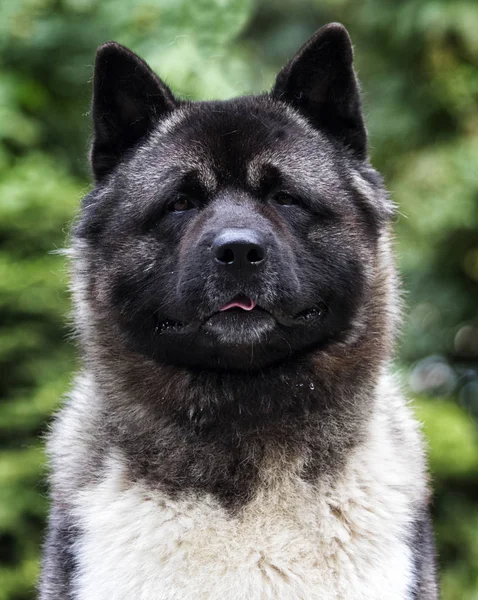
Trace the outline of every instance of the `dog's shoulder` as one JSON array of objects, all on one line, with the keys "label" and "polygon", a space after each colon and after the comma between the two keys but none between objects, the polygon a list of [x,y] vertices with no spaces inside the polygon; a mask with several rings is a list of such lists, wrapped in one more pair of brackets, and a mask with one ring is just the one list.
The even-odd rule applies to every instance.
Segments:
[{"label": "dog's shoulder", "polygon": [[63,504],[68,503],[69,498],[79,489],[96,478],[100,470],[101,458],[104,452],[103,440],[98,437],[98,426],[101,420],[101,404],[92,378],[86,371],[78,375],[72,388],[61,408],[54,417],[47,440],[47,453],[51,463],[50,479],[53,498]]}]

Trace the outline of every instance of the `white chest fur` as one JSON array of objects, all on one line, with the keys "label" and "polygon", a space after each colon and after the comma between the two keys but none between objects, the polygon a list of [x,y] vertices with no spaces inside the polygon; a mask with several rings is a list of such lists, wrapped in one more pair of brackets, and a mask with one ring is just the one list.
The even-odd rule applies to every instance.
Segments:
[{"label": "white chest fur", "polygon": [[355,452],[339,481],[316,488],[292,474],[272,478],[239,516],[231,516],[211,498],[172,501],[163,495],[126,480],[120,457],[112,458],[105,478],[94,487],[80,492],[77,498],[77,517],[84,533],[78,543],[79,564],[76,585],[78,600],[405,600],[413,578],[411,552],[406,542],[416,496],[424,492],[413,488],[418,473],[391,441],[385,422],[378,417],[372,427],[370,443]]}]

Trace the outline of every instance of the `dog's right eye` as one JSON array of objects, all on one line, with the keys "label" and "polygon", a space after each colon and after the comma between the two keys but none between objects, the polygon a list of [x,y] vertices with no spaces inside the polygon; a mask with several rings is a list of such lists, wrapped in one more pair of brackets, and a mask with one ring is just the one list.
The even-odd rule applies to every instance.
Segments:
[{"label": "dog's right eye", "polygon": [[287,192],[283,191],[279,191],[273,194],[272,199],[275,203],[281,206],[292,206],[298,204],[297,199]]},{"label": "dog's right eye", "polygon": [[168,204],[168,210],[171,212],[184,212],[196,208],[197,204],[192,199],[187,196],[180,196],[174,201]]}]

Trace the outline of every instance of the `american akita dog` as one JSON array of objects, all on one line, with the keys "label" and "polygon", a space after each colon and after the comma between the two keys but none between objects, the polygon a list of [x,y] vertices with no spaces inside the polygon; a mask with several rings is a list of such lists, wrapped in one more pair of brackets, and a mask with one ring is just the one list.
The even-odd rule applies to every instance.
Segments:
[{"label": "american akita dog", "polygon": [[343,25],[331,24],[320,29],[279,74],[271,93],[222,101],[194,102],[179,100],[139,57],[114,42],[98,49],[94,78],[92,167],[96,186],[85,198],[72,234],[71,255],[76,322],[84,366],[69,399],[55,421],[50,439],[52,507],[40,586],[41,600],[435,600],[437,593],[425,458],[419,429],[389,368],[398,318],[396,276],[392,257],[390,223],[394,210],[380,177],[367,160],[367,141],[350,39]]}]

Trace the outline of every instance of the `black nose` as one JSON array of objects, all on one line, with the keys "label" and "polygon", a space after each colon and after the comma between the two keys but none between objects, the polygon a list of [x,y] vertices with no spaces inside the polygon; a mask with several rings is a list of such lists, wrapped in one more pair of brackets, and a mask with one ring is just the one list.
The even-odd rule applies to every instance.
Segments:
[{"label": "black nose", "polygon": [[227,266],[231,269],[242,270],[249,270],[264,263],[266,258],[266,248],[259,233],[252,229],[240,228],[228,228],[221,231],[215,238],[213,242],[212,249],[215,260],[221,264]]}]

